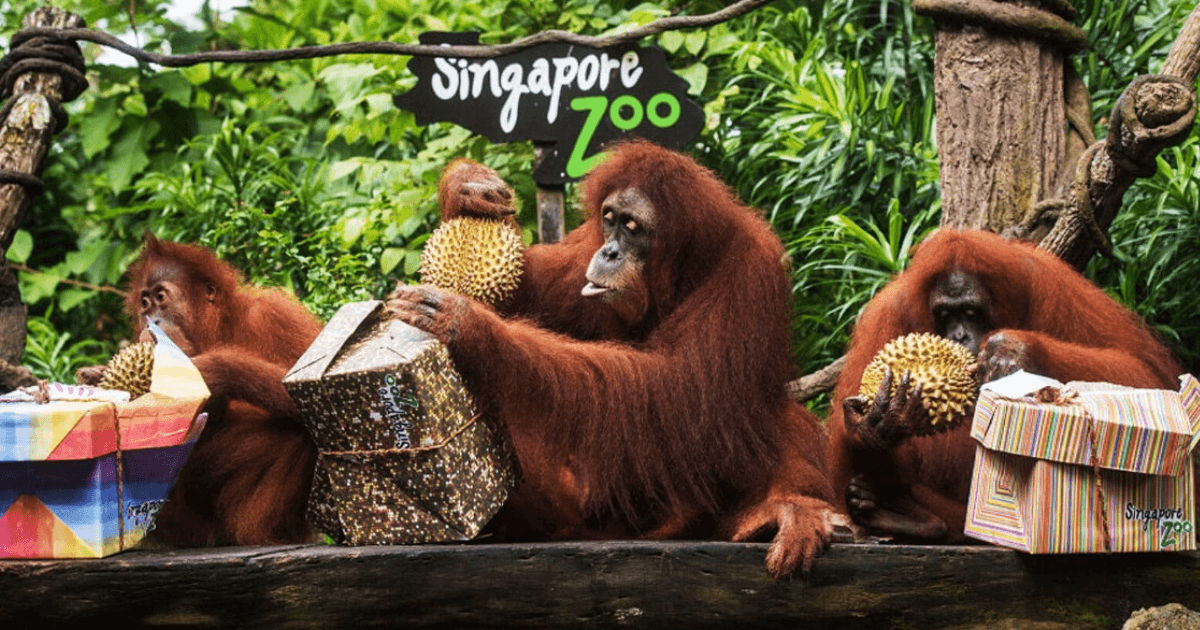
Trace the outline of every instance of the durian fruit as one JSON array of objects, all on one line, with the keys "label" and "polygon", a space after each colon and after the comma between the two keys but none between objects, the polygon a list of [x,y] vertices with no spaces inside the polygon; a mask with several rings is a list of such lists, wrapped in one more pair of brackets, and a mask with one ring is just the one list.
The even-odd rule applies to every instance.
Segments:
[{"label": "durian fruit", "polygon": [[99,388],[120,390],[129,392],[133,400],[149,392],[154,356],[155,343],[142,342],[129,345],[120,351],[109,360],[105,373],[98,384]]},{"label": "durian fruit", "polygon": [[928,425],[913,427],[914,434],[925,435],[954,428],[971,411],[978,396],[978,384],[968,369],[975,361],[968,349],[960,344],[930,333],[911,333],[891,341],[876,355],[863,373],[860,395],[874,397],[883,381],[886,366],[891,368],[893,374],[892,393],[898,386],[902,375],[908,371],[911,375],[910,387],[922,386],[921,396],[928,413]]},{"label": "durian fruit", "polygon": [[503,304],[510,299],[518,286],[523,269],[523,245],[519,232],[502,221],[463,216],[445,221],[431,234],[425,245],[421,258],[422,281],[467,296],[494,306]]}]

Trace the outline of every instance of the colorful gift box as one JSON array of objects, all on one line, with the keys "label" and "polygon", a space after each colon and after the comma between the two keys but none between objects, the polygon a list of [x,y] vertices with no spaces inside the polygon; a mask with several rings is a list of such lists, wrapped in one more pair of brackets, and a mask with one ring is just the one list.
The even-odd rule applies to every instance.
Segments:
[{"label": "colorful gift box", "polygon": [[20,390],[0,398],[0,558],[62,558],[103,557],[129,548],[145,537],[205,423],[196,413],[210,395],[197,369],[161,330],[154,329],[157,339],[149,393],[130,401],[128,393],[55,383],[47,387],[50,403],[40,403]]},{"label": "colorful gift box", "polygon": [[[971,432],[978,443],[965,529],[966,534],[980,540],[1033,553],[1073,553],[1195,550],[1197,545],[1192,451],[1200,437],[1200,385],[1192,375],[1181,376],[1181,391],[1133,389],[1107,384],[1069,382],[1065,387],[1049,379],[1020,373],[985,385],[978,401]],[[1056,402],[1039,402],[1029,396],[1045,385],[1056,388]]]},{"label": "colorful gift box", "polygon": [[452,364],[447,349],[432,336],[402,322],[382,318],[382,301],[345,304],[284,379],[319,450],[309,505],[309,520],[339,544],[407,544],[474,539],[519,483],[519,471],[504,432],[476,413],[474,402]]}]

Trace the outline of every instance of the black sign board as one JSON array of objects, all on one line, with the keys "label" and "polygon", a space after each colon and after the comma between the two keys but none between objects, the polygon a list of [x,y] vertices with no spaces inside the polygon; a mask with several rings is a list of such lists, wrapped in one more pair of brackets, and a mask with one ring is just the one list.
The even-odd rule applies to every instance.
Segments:
[{"label": "black sign board", "polygon": [[[497,143],[529,139],[547,148],[534,174],[534,180],[543,185],[561,184],[582,177],[594,164],[604,144],[625,134],[642,137],[671,148],[680,148],[698,134],[704,124],[703,110],[686,96],[688,83],[667,68],[664,51],[656,47],[641,48],[631,45],[620,48],[603,49],[553,42],[510,55],[486,59],[414,57],[408,67],[419,79],[413,90],[393,97],[397,106],[414,112],[418,124],[440,121],[454,122]],[[479,33],[425,33],[419,38],[422,44],[477,45]]]}]

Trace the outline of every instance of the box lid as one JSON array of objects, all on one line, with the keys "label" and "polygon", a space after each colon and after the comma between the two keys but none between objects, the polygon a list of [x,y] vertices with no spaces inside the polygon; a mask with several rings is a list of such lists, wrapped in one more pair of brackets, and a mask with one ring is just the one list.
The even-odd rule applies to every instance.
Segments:
[{"label": "box lid", "polygon": [[983,447],[996,451],[1072,464],[1090,465],[1092,453],[1089,424],[1094,422],[1097,461],[1104,468],[1149,474],[1176,475],[1183,473],[1190,461],[1189,454],[1200,432],[1200,388],[1191,374],[1181,377],[1181,391],[1124,388],[1110,384],[1068,383],[1067,387],[1078,392],[1078,398],[1071,404],[1040,403],[1028,397],[1014,397],[1010,379],[1029,378],[1023,372],[983,386],[970,433]]},{"label": "box lid", "polygon": [[168,336],[151,323],[149,327],[156,337],[150,392],[130,402],[128,393],[82,386],[53,383],[48,385],[51,402],[45,404],[24,400],[21,392],[5,395],[0,403],[0,461],[91,459],[115,452],[118,446],[117,421],[120,421],[120,445],[123,450],[154,448],[179,444],[203,428],[203,422],[193,422],[196,412],[210,394],[197,369]]},{"label": "box lid", "polygon": [[[283,379],[284,384],[318,380],[323,376],[360,372],[398,363],[408,363],[438,343],[434,336],[398,320],[388,320],[378,327],[374,326],[383,308],[383,301],[374,300],[344,304],[328,322],[319,335]],[[386,336],[392,341],[384,344],[358,343],[359,338],[369,332],[376,336]]]}]

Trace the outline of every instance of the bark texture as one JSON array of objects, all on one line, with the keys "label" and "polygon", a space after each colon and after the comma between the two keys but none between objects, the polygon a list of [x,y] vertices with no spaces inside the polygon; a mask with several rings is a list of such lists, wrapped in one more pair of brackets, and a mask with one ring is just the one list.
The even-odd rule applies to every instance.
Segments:
[{"label": "bark texture", "polygon": [[1066,151],[1065,133],[1063,53],[1040,42],[998,34],[979,26],[948,25],[939,28],[936,37],[935,83],[943,210],[942,225],[962,229],[985,229],[996,232],[1021,221],[1035,204],[1055,194],[1060,184]]},{"label": "bark texture", "polygon": [[[20,73],[18,65],[9,72],[17,74],[8,102],[0,112],[0,171],[8,171],[16,175],[34,176],[33,183],[40,173],[53,135],[57,131],[56,104],[74,97],[71,93],[64,95],[64,79],[55,72],[31,71]],[[13,364],[18,364],[24,348],[26,332],[26,309],[21,299],[14,272],[0,255],[0,360]],[[29,184],[0,182],[0,253],[6,252],[16,231],[20,226],[38,190]],[[80,17],[53,7],[42,7],[27,15],[23,22],[24,27],[40,26],[62,28],[83,27],[84,23]]]}]

